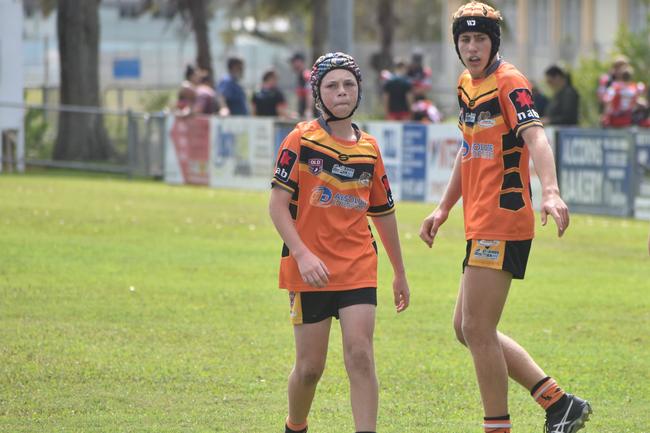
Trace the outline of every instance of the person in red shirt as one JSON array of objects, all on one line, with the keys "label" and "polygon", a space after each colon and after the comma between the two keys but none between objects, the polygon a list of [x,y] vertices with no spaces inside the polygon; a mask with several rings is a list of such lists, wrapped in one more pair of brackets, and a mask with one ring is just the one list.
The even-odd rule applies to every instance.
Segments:
[{"label": "person in red shirt", "polygon": [[629,127],[636,123],[635,114],[647,108],[647,103],[645,99],[646,89],[645,85],[640,82],[634,82],[632,79],[633,71],[630,66],[625,66],[620,74],[620,78],[613,81],[606,91],[603,98],[604,106],[604,111],[602,119],[602,127]]},{"label": "person in red shirt", "polygon": [[285,433],[306,432],[308,415],[317,385],[325,366],[332,317],[339,318],[342,332],[344,359],[349,379],[353,417],[357,432],[374,433],[376,429],[378,398],[378,386],[374,368],[373,337],[377,299],[377,248],[366,216],[371,217],[392,265],[394,274],[393,286],[394,302],[398,313],[408,308],[410,294],[403,263],[390,187],[376,140],[353,124],[351,117],[358,106],[361,94],[361,73],[354,59],[345,53],[327,53],[315,62],[310,75],[313,97],[322,115],[315,120],[299,123],[282,143],[278,154],[269,208],[271,218],[284,243],[280,266],[279,287],[289,291],[291,321],[294,326],[296,360],[289,378],[288,394],[289,408],[285,428]]},{"label": "person in red shirt", "polygon": [[542,185],[542,225],[549,215],[556,221],[559,237],[568,228],[569,212],[559,193],[553,156],[533,101],[530,82],[513,66],[498,56],[501,14],[490,6],[474,1],[460,7],[453,17],[453,36],[459,58],[466,68],[459,78],[457,89],[460,108],[459,125],[463,138],[448,185],[438,206],[423,222],[419,237],[430,247],[453,206],[462,196],[466,239],[466,255],[462,266],[463,272],[454,315],[454,326],[458,340],[469,348],[473,359],[485,415],[483,422],[485,432],[510,433],[512,428],[508,408],[508,376],[524,386],[546,412],[546,433],[573,433],[583,426],[591,411],[589,403],[565,392],[549,377],[517,342],[497,330],[512,278],[523,279],[534,232],[534,218],[530,193],[529,158],[533,160]]}]

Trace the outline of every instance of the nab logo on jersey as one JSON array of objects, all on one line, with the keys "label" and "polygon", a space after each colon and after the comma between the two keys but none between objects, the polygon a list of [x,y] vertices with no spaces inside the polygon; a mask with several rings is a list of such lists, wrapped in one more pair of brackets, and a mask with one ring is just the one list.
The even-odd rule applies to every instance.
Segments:
[{"label": "nab logo on jersey", "polygon": [[536,111],[530,90],[526,88],[520,88],[510,91],[509,98],[515,109],[518,123],[522,123],[533,120],[539,120],[540,116]]},{"label": "nab logo on jersey", "polygon": [[277,162],[275,173],[275,177],[282,181],[286,182],[289,180],[290,174],[297,158],[297,154],[287,149],[283,149]]}]

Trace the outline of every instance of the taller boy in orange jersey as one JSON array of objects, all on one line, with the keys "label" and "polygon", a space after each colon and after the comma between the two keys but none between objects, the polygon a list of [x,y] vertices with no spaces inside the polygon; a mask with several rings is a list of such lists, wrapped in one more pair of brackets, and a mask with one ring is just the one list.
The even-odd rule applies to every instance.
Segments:
[{"label": "taller boy in orange jersey", "polygon": [[343,339],[344,359],[349,379],[352,408],[356,432],[367,433],[376,431],[378,399],[378,386],[374,368],[373,337],[375,317],[377,277],[377,248],[366,217],[371,216],[394,270],[393,292],[397,313],[409,306],[409,289],[402,259],[391,191],[377,143],[373,137],[361,131],[351,120],[361,95],[361,73],[354,59],[345,53],[328,53],[317,60],[312,69],[311,82],[314,99],[322,114],[318,119],[300,123],[286,138],[279,150],[270,202],[270,215],[284,243],[280,268],[280,287],[288,290],[296,348],[296,361],[289,378],[288,394],[289,408],[285,428],[286,433],[306,432],[308,415],[317,385],[325,366],[332,316],[340,320]]},{"label": "taller boy in orange jersey", "polygon": [[498,56],[501,14],[488,5],[473,1],[460,7],[453,17],[453,37],[460,60],[467,67],[458,80],[458,99],[460,107],[459,127],[463,135],[463,144],[457,156],[451,178],[439,205],[423,222],[419,236],[431,247],[437,232],[458,200],[462,195],[466,238],[466,253],[454,317],[454,326],[458,340],[469,348],[473,359],[485,415],[483,425],[485,432],[510,433],[512,427],[509,414],[507,393],[509,376],[530,391],[533,397],[546,412],[546,433],[574,433],[582,427],[592,410],[588,402],[565,392],[543,371],[520,345],[497,329],[512,279],[523,279],[534,232],[534,218],[531,199],[528,161],[531,156],[542,185],[542,225],[550,214],[557,224],[559,237],[569,225],[569,212],[559,193],[553,156],[533,101],[530,83],[516,68]]}]

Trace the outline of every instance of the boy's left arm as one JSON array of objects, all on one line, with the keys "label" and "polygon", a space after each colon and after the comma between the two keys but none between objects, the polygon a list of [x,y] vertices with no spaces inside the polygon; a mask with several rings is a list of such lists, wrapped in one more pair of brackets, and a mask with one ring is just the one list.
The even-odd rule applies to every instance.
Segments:
[{"label": "boy's left arm", "polygon": [[546,225],[547,219],[547,215],[551,215],[555,221],[558,229],[558,236],[562,236],[569,224],[569,213],[567,205],[565,204],[560,195],[554,159],[552,152],[543,128],[538,126],[532,126],[521,131],[521,136],[527,145],[542,187],[542,203],[541,213],[542,225]]},{"label": "boy's left arm", "polygon": [[389,214],[380,216],[372,217],[373,223],[383,244],[393,268],[394,276],[393,284],[394,302],[398,313],[403,311],[409,306],[410,300],[410,292],[405,272],[398,232],[395,212]]}]

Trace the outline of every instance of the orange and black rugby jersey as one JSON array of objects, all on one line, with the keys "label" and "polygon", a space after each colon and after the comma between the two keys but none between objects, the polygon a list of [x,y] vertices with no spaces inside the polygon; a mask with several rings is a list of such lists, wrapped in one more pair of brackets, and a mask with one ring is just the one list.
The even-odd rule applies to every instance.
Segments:
[{"label": "orange and black rugby jersey", "polygon": [[534,238],[534,216],[532,206],[529,171],[529,151],[521,136],[521,132],[528,127],[543,126],[535,109],[528,80],[511,64],[499,60],[488,71],[488,75],[482,79],[473,79],[467,70],[458,79],[458,98],[460,107],[459,126],[463,134],[461,178],[466,239],[513,240],[525,240]]},{"label": "orange and black rugby jersey", "polygon": [[285,139],[280,147],[272,186],[281,188],[291,193],[290,211],[301,239],[309,249],[325,263],[330,272],[329,283],[325,288],[317,289],[302,281],[297,264],[286,245],[283,246],[278,287],[295,291],[346,290],[377,286],[377,247],[370,230],[366,215],[381,216],[394,212],[394,205],[386,173],[377,143],[373,137],[364,132],[358,131],[359,141],[343,141],[332,137],[318,119],[308,122],[301,122]]}]

